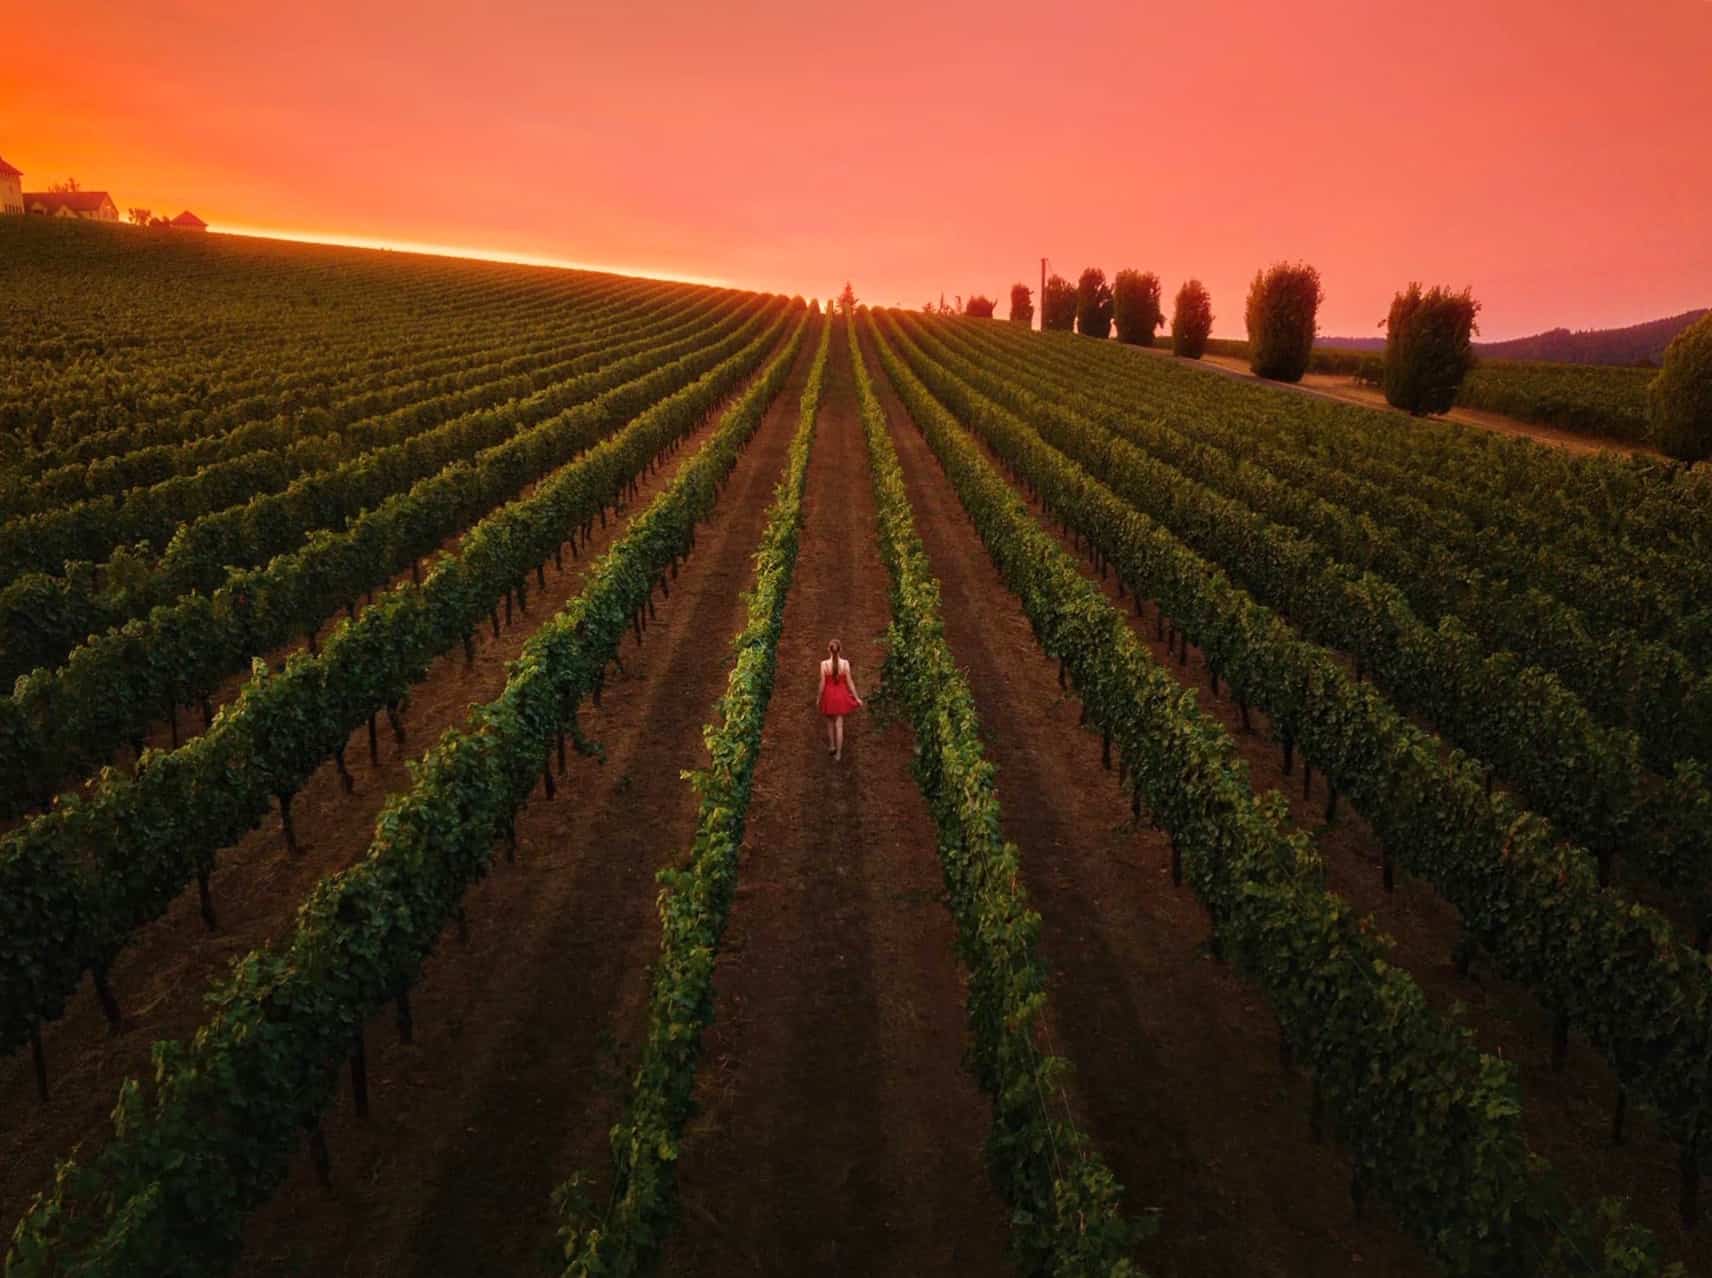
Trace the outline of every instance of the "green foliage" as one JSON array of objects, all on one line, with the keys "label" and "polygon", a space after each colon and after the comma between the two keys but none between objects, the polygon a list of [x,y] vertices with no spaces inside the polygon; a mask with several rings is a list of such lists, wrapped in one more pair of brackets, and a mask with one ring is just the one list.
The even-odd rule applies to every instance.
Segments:
[{"label": "green foliage", "polygon": [[[1593,437],[1631,443],[1649,443],[1646,394],[1653,375],[1645,369],[1594,365],[1578,365],[1483,359],[1464,377],[1456,397],[1457,406],[1484,410]],[[1311,352],[1308,371],[1349,377],[1369,385],[1382,386],[1384,377],[1384,358],[1371,352],[1316,346]],[[1207,352],[1248,360],[1251,352],[1248,341],[1212,338],[1207,345]]]},{"label": "green foliage", "polygon": [[1081,335],[1100,339],[1110,339],[1114,296],[1102,270],[1090,267],[1084,270],[1079,278],[1075,294],[1076,303],[1075,314],[1076,329]]},{"label": "green foliage", "polygon": [[[475,434],[482,451],[450,465],[438,445],[427,445],[430,461],[374,467],[375,504],[360,511],[339,534],[323,530],[258,568],[227,571],[223,549],[245,524],[195,543],[217,584],[203,593],[185,594],[80,645],[59,670],[38,670],[18,683],[11,699],[0,703],[0,810],[13,814],[52,795],[57,784],[109,758],[119,744],[142,734],[172,706],[194,704],[254,655],[316,629],[334,608],[354,601],[437,548],[444,538],[502,502],[522,484],[569,460],[661,396],[673,392],[744,347],[773,314],[750,301],[687,337],[542,392],[541,406],[518,401],[446,428]],[[292,521],[269,503],[254,503],[233,513],[240,519],[262,505],[286,525]]]},{"label": "green foliage", "polygon": [[965,302],[964,313],[969,316],[980,318],[992,318],[997,303],[993,299],[977,294],[970,297]]},{"label": "green foliage", "polygon": [[1412,282],[1406,291],[1395,295],[1388,316],[1384,371],[1384,391],[1388,403],[1416,415],[1443,413],[1455,402],[1460,385],[1475,362],[1470,340],[1477,327],[1475,318],[1481,306],[1467,289],[1455,294],[1438,285],[1423,294],[1419,283]]},{"label": "green foliage", "polygon": [[[236,568],[254,567],[301,547],[307,536],[325,527],[341,527],[413,482],[474,455],[669,358],[696,349],[710,314],[724,312],[735,323],[735,299],[713,295],[685,311],[665,303],[582,332],[559,349],[566,357],[537,366],[533,357],[520,361],[525,371],[494,378],[430,378],[363,401],[398,406],[324,434],[320,417],[309,434],[288,420],[243,431],[243,450],[236,458],[205,465],[208,443],[232,442],[229,435],[144,450],[156,465],[175,473],[158,484],[133,487],[122,496],[75,500],[0,524],[0,559],[12,553],[12,567],[26,570],[0,593],[0,614],[19,614],[18,599],[54,589],[58,605],[5,632],[0,648],[0,679],[9,683],[37,668],[59,666],[80,643],[195,592],[213,594]],[[94,470],[76,465],[46,473],[28,489],[28,503],[47,502],[55,478],[71,470],[82,480]],[[270,468],[294,479],[271,493]],[[107,557],[98,573],[89,557]]]},{"label": "green foliage", "polygon": [[[1693,1142],[1709,1100],[1706,1049],[1712,1038],[1712,977],[1662,917],[1599,892],[1595,860],[1486,784],[1491,772],[1423,734],[1374,693],[1349,680],[1329,650],[1316,648],[1219,580],[1214,563],[1329,646],[1350,651],[1378,684],[1487,760],[1607,857],[1621,849],[1707,916],[1706,866],[1712,853],[1712,801],[1697,767],[1679,768],[1668,791],[1656,791],[1640,772],[1633,735],[1603,731],[1551,680],[1505,653],[1486,656],[1462,626],[1425,627],[1386,583],[1330,561],[1315,543],[1249,509],[1281,510],[1282,485],[1263,485],[1257,468],[1220,461],[1200,427],[1219,416],[1203,402],[1193,412],[1194,438],[1143,425],[1128,396],[1114,394],[1107,412],[1090,403],[1082,389],[1099,383],[1082,360],[1074,379],[1042,379],[1036,364],[1024,376],[1051,400],[944,356],[944,364],[1023,413],[1048,442],[1100,472],[1128,509],[1157,518],[1207,558],[1153,544],[1129,548],[1100,536],[1119,518],[1113,496],[1087,479],[1061,493],[1066,518],[1101,548],[1131,587],[1162,602],[1240,698],[1267,708],[1279,730],[1356,803],[1399,862],[1430,881],[1461,911],[1468,938],[1489,950],[1506,974],[1533,987],[1548,1007],[1566,1009],[1629,1089],[1656,1107],[1677,1139]],[[1376,527],[1350,520],[1344,543],[1374,553]],[[1215,476],[1228,496],[1193,481],[1167,463]],[[1337,508],[1306,493],[1297,508],[1329,517]],[[1229,618],[1247,611],[1274,632],[1262,642],[1253,620],[1234,628]],[[1176,590],[1154,574],[1177,555]],[[1515,919],[1557,919],[1543,934]],[[1635,956],[1618,975],[1610,966],[1613,953]],[[1146,381],[1156,370],[1125,368],[1124,373]],[[1232,431],[1250,451],[1253,436]]]},{"label": "green foliage", "polygon": [[206,1278],[225,1273],[236,1259],[245,1215],[275,1191],[305,1127],[317,1123],[336,1086],[336,1068],[360,1026],[413,981],[469,886],[486,872],[493,848],[544,771],[554,739],[577,730],[577,706],[596,686],[669,565],[689,553],[695,525],[712,510],[721,483],[789,374],[807,322],[799,318],[792,335],[723,415],[712,436],[594,566],[582,593],[530,638],[497,699],[472,710],[466,728],[449,731],[414,770],[411,788],[387,802],[367,856],[352,868],[323,880],[304,906],[288,942],[249,954],[211,996],[212,1015],[190,1044],[158,1043],[154,1085],[148,1097],[134,1080],[122,1089],[112,1137],[86,1167],[67,1161],[15,1231],[7,1263],[10,1278],[38,1278],[70,1272],[119,1278]]},{"label": "green foliage", "polygon": [[1465,379],[1456,398],[1459,406],[1481,409],[1589,436],[1633,443],[1649,442],[1646,392],[1653,375],[1645,369],[1604,366],[1482,360]]},{"label": "green foliage", "polygon": [[[1318,859],[1301,836],[1285,833],[1282,802],[1256,799],[1228,737],[1147,654],[1120,613],[1038,525],[948,410],[953,409],[1054,514],[1091,545],[1138,598],[1153,597],[1244,703],[1259,703],[1360,808],[1403,864],[1439,883],[1508,973],[1525,967],[1594,1036],[1623,1025],[1620,1076],[1678,1115],[1706,1095],[1706,971],[1660,921],[1598,893],[1588,868],[1504,799],[1489,799],[1466,762],[1451,760],[1325,654],[1312,649],[1139,510],[1146,456],[1097,430],[1058,418],[1051,405],[1010,378],[967,370],[1027,413],[1027,422],[971,385],[941,342],[917,345],[918,326],[887,321],[901,358],[882,345],[887,367],[1049,655],[1063,662],[1090,721],[1110,736],[1138,803],[1170,833],[1188,878],[1211,912],[1220,949],[1264,991],[1298,1059],[1308,1063],[1333,1124],[1354,1155],[1362,1180],[1386,1197],[1398,1219],[1452,1273],[1659,1273],[1651,1240],[1569,1205],[1527,1152],[1513,1069],[1476,1051],[1466,1032],[1439,1022],[1412,981],[1384,961],[1381,942],[1325,887]],[[1658,955],[1651,976],[1613,971],[1612,954]],[[1096,456],[1123,498],[1069,459]]]},{"label": "green foliage", "polygon": [[1190,279],[1183,284],[1176,295],[1171,323],[1172,349],[1174,355],[1192,359],[1201,358],[1207,346],[1214,317],[1209,293],[1198,279]]},{"label": "green foliage", "polygon": [[[1128,1256],[1143,1229],[1122,1216],[1120,1188],[1081,1130],[1046,1107],[1064,1063],[1041,1052],[1037,1025],[1045,1009],[1044,972],[1035,945],[1040,923],[1023,893],[1017,848],[1004,840],[992,766],[985,756],[972,692],[944,639],[939,613],[939,589],[915,526],[900,463],[858,344],[852,340],[851,353],[879,518],[880,550],[889,572],[892,614],[882,684],[905,709],[917,737],[915,775],[939,829],[939,853],[963,962],[969,971],[969,1012],[975,1077],[993,1099],[993,1122],[987,1144],[989,1165],[1012,1210],[1011,1252],[1021,1273],[1061,1275],[1136,1275]],[[890,356],[869,319],[884,360]]]},{"label": "green foliage", "polygon": [[1126,269],[1118,271],[1113,286],[1113,314],[1118,340],[1125,343],[1146,346],[1153,346],[1156,331],[1166,323],[1162,309],[1160,280],[1151,272],[1141,273]]},{"label": "green foliage", "polygon": [[1032,290],[1022,283],[1016,283],[1011,286],[1009,321],[1027,327],[1032,327],[1034,312],[1032,298]]},{"label": "green foliage", "polygon": [[[786,322],[775,300],[738,333],[743,343],[697,376],[705,360],[727,348],[723,342],[675,364],[671,377],[643,379],[650,387],[639,402],[620,397],[634,420],[568,417],[563,441],[526,432],[476,470],[452,473],[451,483],[492,485],[483,503],[448,503],[420,484],[396,510],[400,525],[434,546],[458,528],[472,508],[494,511],[464,537],[456,553],[435,563],[420,586],[404,584],[334,631],[318,655],[297,654],[277,676],[262,668],[208,731],[171,753],[150,752],[135,779],[108,769],[85,797],[65,796],[51,811],[0,838],[0,1050],[14,1050],[41,1023],[58,1017],[86,971],[105,969],[141,925],[159,916],[192,878],[212,867],[216,854],[251,829],[279,795],[290,795],[372,715],[400,700],[434,655],[463,642],[505,592],[522,584],[529,570],[615,502],[651,458],[685,434],[760,364]],[[163,631],[159,644],[130,650],[132,678],[171,682],[176,655],[267,608],[271,589],[256,581],[245,610],[221,596]],[[303,563],[278,562],[281,589],[302,570],[304,607],[320,617],[338,580],[329,572],[341,562],[369,572],[363,561],[338,554],[339,538],[326,536]],[[541,481],[526,500],[500,505],[532,479]],[[373,543],[390,555],[397,536]],[[15,734],[0,745],[20,747]]]},{"label": "green foliage", "polygon": [[1658,373],[1648,390],[1648,410],[1653,442],[1670,457],[1692,462],[1712,457],[1712,314],[1706,315],[1678,335],[1667,348]]},{"label": "green foliage", "polygon": [[755,555],[756,575],[744,627],[734,639],[735,661],[714,724],[704,728],[710,766],[688,776],[700,799],[697,829],[685,868],[660,872],[661,951],[654,969],[648,1029],[625,1117],[610,1135],[614,1161],[613,1194],[598,1211],[583,1190],[589,1178],[576,1174],[555,1194],[566,1278],[625,1275],[643,1272],[676,1220],[675,1164],[683,1127],[690,1115],[702,1032],[714,1017],[713,972],[736,883],[749,799],[777,664],[777,645],[798,551],[807,468],[826,367],[832,320],[822,324],[785,469]]},{"label": "green foliage", "polygon": [[1308,264],[1279,262],[1264,272],[1257,272],[1250,289],[1245,312],[1252,370],[1261,377],[1288,382],[1298,382],[1308,367],[1316,330],[1317,308],[1324,298],[1318,271]]},{"label": "green foliage", "polygon": [[1042,300],[1042,321],[1044,330],[1061,331],[1072,331],[1075,325],[1077,310],[1077,289],[1066,280],[1055,274],[1047,279]]}]

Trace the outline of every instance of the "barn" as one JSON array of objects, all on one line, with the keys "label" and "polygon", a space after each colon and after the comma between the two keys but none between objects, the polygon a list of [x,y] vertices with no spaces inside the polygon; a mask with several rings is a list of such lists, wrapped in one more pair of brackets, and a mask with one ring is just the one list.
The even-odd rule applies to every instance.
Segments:
[{"label": "barn", "polygon": [[181,230],[204,231],[208,229],[207,223],[190,211],[186,210],[170,220],[168,224],[171,228]]}]

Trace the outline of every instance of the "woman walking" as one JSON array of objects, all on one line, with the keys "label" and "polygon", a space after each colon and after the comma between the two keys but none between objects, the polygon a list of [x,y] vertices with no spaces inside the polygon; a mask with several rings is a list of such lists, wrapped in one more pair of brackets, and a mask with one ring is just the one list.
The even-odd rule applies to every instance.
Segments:
[{"label": "woman walking", "polygon": [[849,661],[842,657],[840,640],[834,639],[829,642],[829,657],[820,662],[820,683],[818,695],[818,709],[827,720],[829,752],[835,759],[841,761],[844,732],[844,717],[863,705],[854,685]]}]

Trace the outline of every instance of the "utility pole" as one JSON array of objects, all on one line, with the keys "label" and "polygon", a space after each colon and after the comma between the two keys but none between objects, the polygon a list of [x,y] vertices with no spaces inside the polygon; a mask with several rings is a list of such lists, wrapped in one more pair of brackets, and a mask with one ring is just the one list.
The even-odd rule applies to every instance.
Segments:
[{"label": "utility pole", "polygon": [[1040,331],[1044,332],[1044,311],[1046,276],[1048,261],[1046,257],[1041,257],[1040,288],[1036,309],[1040,320]]}]

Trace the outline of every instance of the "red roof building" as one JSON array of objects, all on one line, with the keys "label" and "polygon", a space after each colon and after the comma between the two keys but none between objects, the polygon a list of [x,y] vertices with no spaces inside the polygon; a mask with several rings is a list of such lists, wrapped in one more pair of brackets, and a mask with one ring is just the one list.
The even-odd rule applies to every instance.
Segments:
[{"label": "red roof building", "polygon": [[176,229],[203,231],[207,230],[207,223],[187,209],[169,221],[169,226]]},{"label": "red roof building", "polygon": [[29,214],[117,222],[118,210],[110,195],[104,191],[72,191],[68,192],[25,192],[22,197],[25,209]]}]

